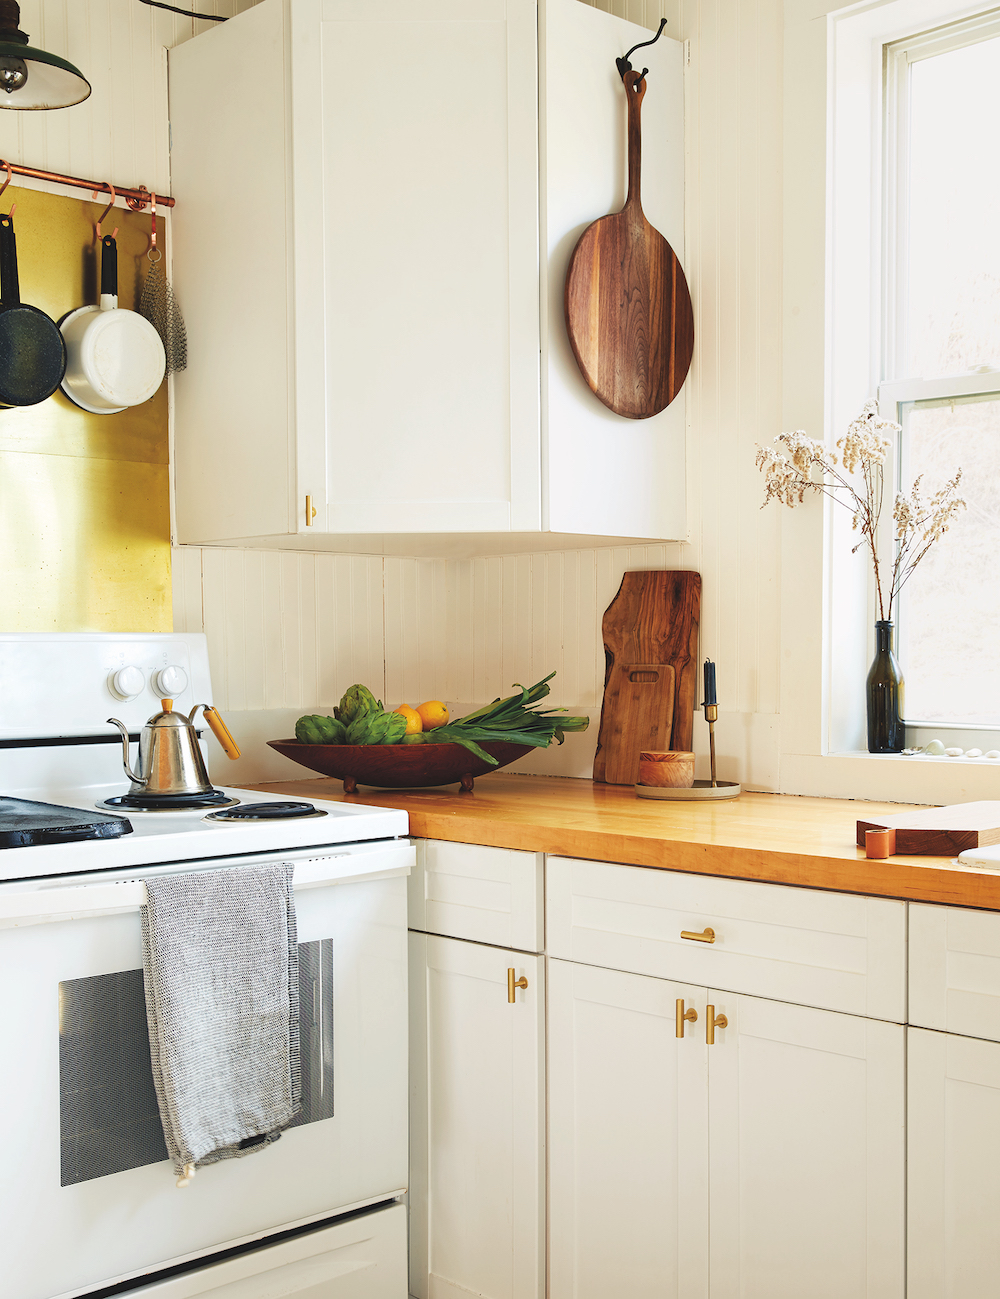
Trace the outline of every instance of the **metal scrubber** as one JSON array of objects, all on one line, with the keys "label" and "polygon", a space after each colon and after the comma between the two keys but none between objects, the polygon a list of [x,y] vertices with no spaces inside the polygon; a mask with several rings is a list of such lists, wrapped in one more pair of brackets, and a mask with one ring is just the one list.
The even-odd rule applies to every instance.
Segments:
[{"label": "metal scrubber", "polygon": [[148,254],[150,267],[142,288],[138,312],[153,325],[160,337],[165,351],[167,375],[187,368],[187,338],[185,324],[170,284],[162,267],[162,252],[156,248],[151,248]]}]

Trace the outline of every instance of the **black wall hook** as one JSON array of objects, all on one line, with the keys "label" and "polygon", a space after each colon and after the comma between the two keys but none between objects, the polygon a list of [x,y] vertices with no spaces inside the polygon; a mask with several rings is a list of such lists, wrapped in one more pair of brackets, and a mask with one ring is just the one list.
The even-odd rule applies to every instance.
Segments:
[{"label": "black wall hook", "polygon": [[[660,24],[656,34],[652,39],[636,44],[622,57],[616,58],[616,64],[620,76],[624,77],[626,73],[632,70],[632,66],[629,60],[631,55],[638,49],[655,44],[662,34],[663,30],[667,23],[666,17],[660,19]],[[640,76],[645,77],[649,69],[644,67]]]}]

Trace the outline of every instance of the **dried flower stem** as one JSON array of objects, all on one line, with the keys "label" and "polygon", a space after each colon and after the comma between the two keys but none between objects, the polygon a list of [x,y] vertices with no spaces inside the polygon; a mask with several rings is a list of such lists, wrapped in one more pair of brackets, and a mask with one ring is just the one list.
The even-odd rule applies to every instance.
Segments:
[{"label": "dried flower stem", "polygon": [[[899,424],[878,418],[876,402],[869,402],[836,445],[839,455],[800,430],[780,434],[774,439],[788,454],[757,446],[756,465],[765,474],[765,506],[772,498],[790,507],[804,501],[807,492],[820,493],[852,510],[852,527],[862,535],[852,552],[866,546],[872,559],[880,621],[890,620],[897,595],[935,541],[947,531],[953,518],[967,503],[956,495],[962,476],[961,468],[928,501],[921,498],[921,475],[914,481],[909,494],[897,494],[893,505],[896,550],[887,585],[879,559],[877,539],[884,500],[885,460],[892,441],[886,435],[900,432]],[[864,490],[859,491],[850,477],[859,467]]]}]

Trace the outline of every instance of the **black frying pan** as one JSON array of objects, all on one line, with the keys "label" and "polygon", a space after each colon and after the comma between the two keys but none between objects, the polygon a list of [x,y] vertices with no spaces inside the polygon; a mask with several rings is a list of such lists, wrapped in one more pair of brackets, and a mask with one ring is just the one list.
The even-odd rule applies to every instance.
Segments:
[{"label": "black frying pan", "polygon": [[20,301],[16,247],[12,216],[0,214],[0,404],[8,406],[29,406],[42,402],[53,394],[59,386],[66,369],[66,351],[62,334],[53,320],[41,310]]}]

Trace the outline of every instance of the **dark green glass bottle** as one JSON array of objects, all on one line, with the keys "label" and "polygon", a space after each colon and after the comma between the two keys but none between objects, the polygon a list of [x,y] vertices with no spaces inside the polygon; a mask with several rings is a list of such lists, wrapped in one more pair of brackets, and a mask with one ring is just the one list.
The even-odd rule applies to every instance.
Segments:
[{"label": "dark green glass bottle", "polygon": [[892,649],[893,622],[889,621],[875,621],[876,651],[867,679],[867,705],[868,751],[872,753],[900,753],[905,746],[903,715],[904,681]]}]

